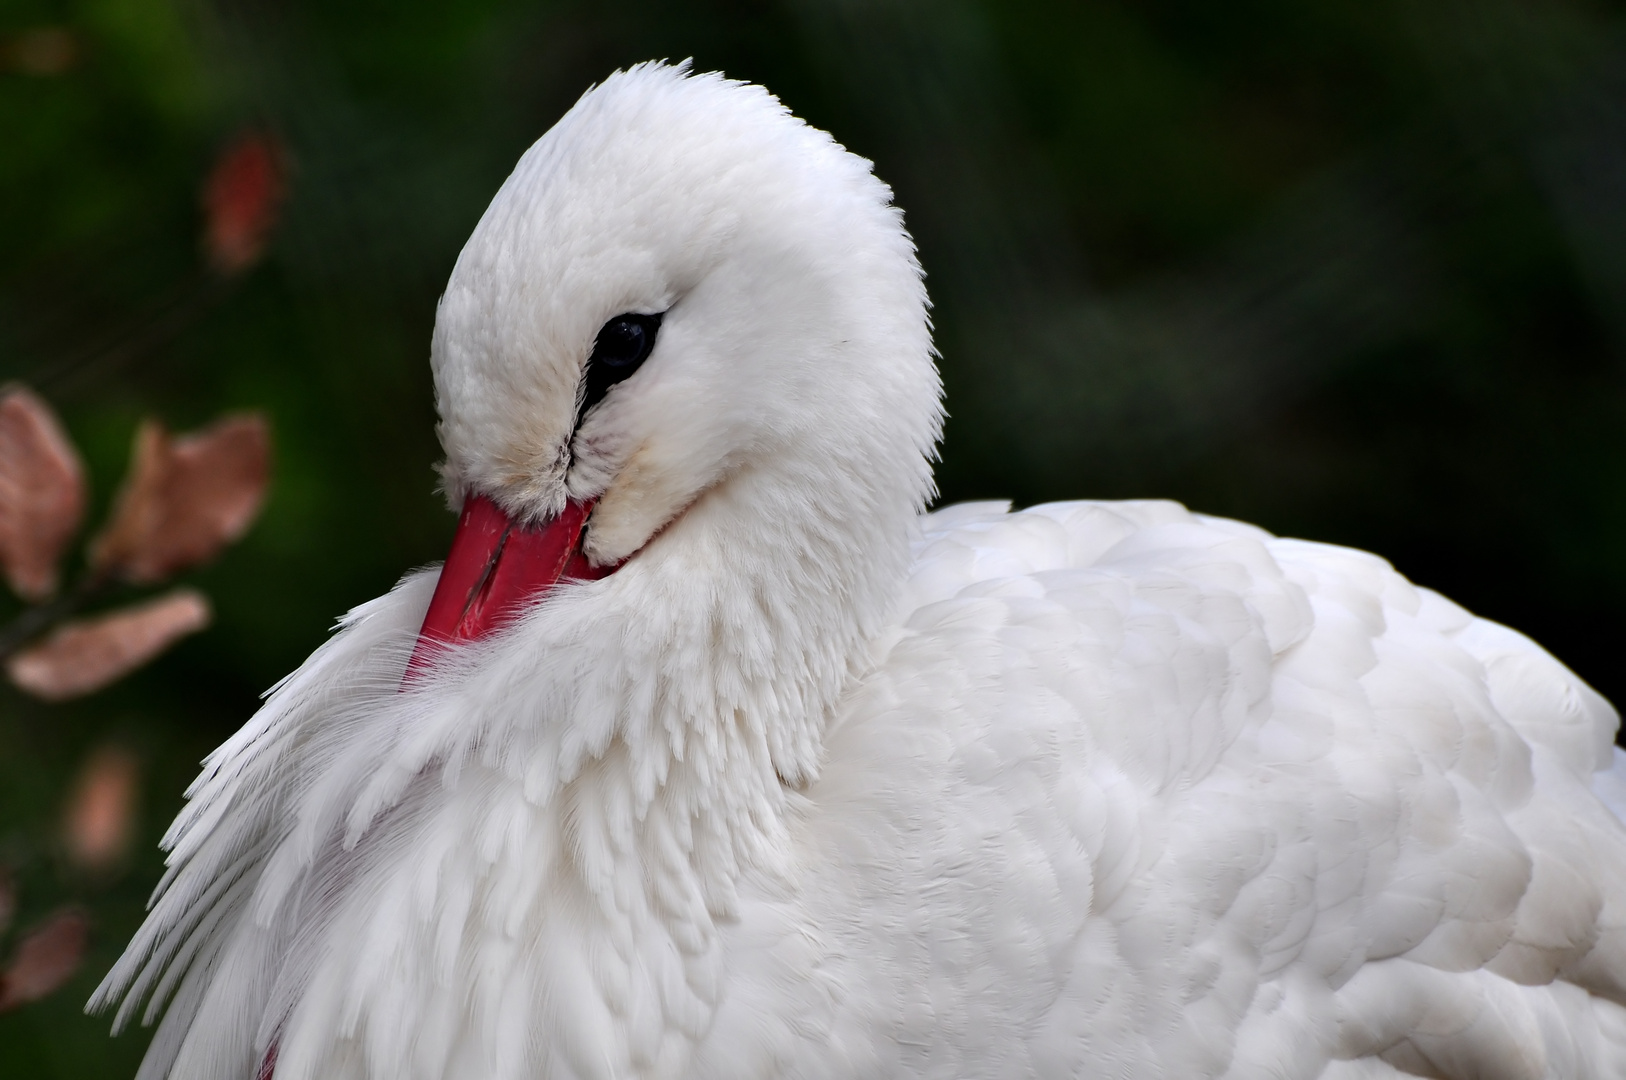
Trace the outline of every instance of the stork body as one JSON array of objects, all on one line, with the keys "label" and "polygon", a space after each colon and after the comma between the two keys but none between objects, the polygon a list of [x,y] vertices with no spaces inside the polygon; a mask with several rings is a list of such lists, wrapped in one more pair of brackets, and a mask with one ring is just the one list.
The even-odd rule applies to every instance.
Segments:
[{"label": "stork body", "polygon": [[[438,314],[434,355],[447,488],[465,523],[444,575],[426,570],[359,610],[207,764],[167,841],[171,867],[147,922],[96,998],[164,1017],[142,1073],[152,1080],[322,1080],[1023,1077],[1609,1077],[1626,1075],[1626,841],[1610,706],[1531,642],[1410,584],[1375,556],[1272,536],[1167,503],[973,504],[923,516],[940,413],[920,271],[887,191],[860,162],[751,86],[645,65],[592,90],[521,162],[464,249]],[[517,553],[547,550],[550,570],[520,574]]]}]

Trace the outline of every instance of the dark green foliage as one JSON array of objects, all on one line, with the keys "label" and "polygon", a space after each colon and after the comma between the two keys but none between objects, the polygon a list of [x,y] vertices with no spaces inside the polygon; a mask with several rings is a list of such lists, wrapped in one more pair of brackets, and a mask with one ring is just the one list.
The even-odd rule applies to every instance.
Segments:
[{"label": "dark green foliage", "polygon": [[[56,404],[89,457],[99,503],[111,496],[137,417],[152,412],[181,430],[240,406],[267,409],[276,428],[277,473],[269,505],[250,537],[195,579],[216,600],[218,625],[113,689],[73,705],[47,708],[0,689],[0,858],[20,869],[24,926],[67,897],[87,899],[98,925],[82,975],[51,1000],[0,1017],[0,1074],[80,1079],[131,1076],[146,1035],[110,1040],[78,1007],[134,927],[161,866],[152,847],[200,757],[248,717],[260,692],[320,643],[334,616],[441,554],[453,523],[433,492],[434,424],[426,360],[436,295],[467,232],[517,156],[586,86],[618,65],[664,56],[766,83],[800,114],[875,161],[907,211],[929,272],[952,416],[940,471],[943,499],[1165,496],[1282,532],[1375,549],[1417,580],[1535,636],[1602,690],[1626,698],[1626,436],[1626,58],[1619,3],[1200,0],[811,0],[522,4],[511,0],[221,0],[6,0],[0,32],[64,25],[78,37],[78,62],[58,75],[0,74],[0,376],[27,379]],[[198,189],[218,148],[250,125],[275,132],[291,158],[290,199],[265,263],[226,287],[209,280],[198,256]],[[78,882],[56,854],[56,817],[88,748],[111,738],[135,748],[149,765],[136,864],[115,884]]]}]

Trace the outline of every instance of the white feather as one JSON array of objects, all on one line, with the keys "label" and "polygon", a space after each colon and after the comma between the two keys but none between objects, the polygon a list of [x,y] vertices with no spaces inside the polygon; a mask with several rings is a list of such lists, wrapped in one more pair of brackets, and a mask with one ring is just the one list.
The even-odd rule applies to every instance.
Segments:
[{"label": "white feather", "polygon": [[[454,650],[403,688],[404,666],[436,577],[422,572],[359,610],[206,765],[166,842],[171,863],[148,920],[91,1004],[167,1011],[141,1076],[248,1080],[274,1045],[276,1080],[964,1077],[1601,1077],[1626,1075],[1626,786],[1610,706],[1531,642],[1410,584],[1373,555],[1286,539],[1166,503],[967,504],[921,517],[940,414],[920,272],[887,192],[859,162],[752,86],[645,65],[592,90],[520,163],[461,256],[436,324],[435,365],[451,498],[478,490],[519,516],[544,517],[570,497],[597,497],[589,553],[626,566],[599,582],[561,586],[501,635]],[[597,326],[623,309],[666,313],[655,354],[575,429],[576,385]]]}]

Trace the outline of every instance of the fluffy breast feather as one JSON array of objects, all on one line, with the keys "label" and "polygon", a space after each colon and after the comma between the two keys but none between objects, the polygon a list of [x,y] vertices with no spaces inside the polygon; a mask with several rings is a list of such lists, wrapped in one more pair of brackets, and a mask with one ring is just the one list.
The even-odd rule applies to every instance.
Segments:
[{"label": "fluffy breast feather", "polygon": [[1285,539],[1165,503],[1064,503],[1008,515],[1001,503],[954,507],[927,518],[898,625],[827,735],[825,768],[802,810],[803,890],[754,889],[727,963],[731,981],[698,1076],[1032,1075],[1356,1077],[1410,1073],[1457,1078],[1621,1075],[1626,1068],[1621,905],[1626,899],[1626,831],[1592,791],[1621,781],[1610,742],[1618,720],[1606,702],[1528,640],[1408,583],[1382,560],[1357,551]]}]

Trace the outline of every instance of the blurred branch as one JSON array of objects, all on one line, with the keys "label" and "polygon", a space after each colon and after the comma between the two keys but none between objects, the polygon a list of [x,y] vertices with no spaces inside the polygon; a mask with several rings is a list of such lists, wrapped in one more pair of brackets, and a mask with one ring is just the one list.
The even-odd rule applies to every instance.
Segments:
[{"label": "blurred branch", "polygon": [[13,386],[0,395],[0,567],[19,596],[35,602],[0,630],[0,661],[14,684],[37,697],[55,701],[91,693],[147,663],[180,637],[204,628],[211,616],[207,599],[192,590],[179,590],[158,600],[70,623],[69,618],[119,584],[151,585],[212,559],[245,533],[262,507],[270,473],[270,433],[265,417],[252,413],[229,416],[200,431],[176,438],[155,421],[144,421],[137,430],[130,466],[108,521],[90,544],[87,570],[69,593],[50,601],[63,546],[77,528],[86,495],[77,453],[49,406],[25,387]]},{"label": "blurred branch", "polygon": [[[212,558],[246,532],[261,508],[269,479],[269,425],[259,414],[232,415],[199,432],[175,438],[151,419],[139,426],[127,475],[108,522],[91,545],[88,567],[71,590],[52,599],[63,547],[77,530],[87,493],[77,451],[50,407],[26,387],[10,386],[0,393],[0,568],[18,596],[33,603],[0,630],[0,665],[17,689],[52,703],[91,694],[145,665],[179,639],[204,628],[211,619],[211,605],[201,592],[186,588],[79,620],[71,617],[119,585],[151,585]],[[64,819],[63,838],[71,864],[94,876],[117,869],[130,839],[139,766],[131,754],[105,747],[87,763]],[[71,905],[60,909],[21,940],[9,964],[0,969],[0,1013],[37,1000],[59,989],[80,966],[89,937],[89,917]],[[5,868],[0,866],[0,932],[8,925],[16,896]],[[232,258],[243,259],[263,220],[231,239]]]},{"label": "blurred branch", "polygon": [[85,348],[37,365],[27,378],[31,384],[59,394],[73,387],[106,377],[126,366],[153,355],[175,339],[229,292],[224,278],[201,273],[188,279],[138,316]]},{"label": "blurred branch", "polygon": [[24,647],[50,629],[88,605],[104,597],[116,582],[112,575],[105,573],[87,573],[72,590],[46,603],[27,608],[13,620],[0,629],[0,662],[6,661]]}]

